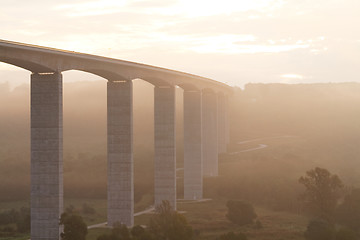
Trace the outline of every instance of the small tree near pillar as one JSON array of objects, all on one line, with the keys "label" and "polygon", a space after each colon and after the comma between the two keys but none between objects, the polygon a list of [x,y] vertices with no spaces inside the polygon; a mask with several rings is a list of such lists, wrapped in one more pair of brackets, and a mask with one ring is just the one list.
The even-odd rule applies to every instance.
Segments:
[{"label": "small tree near pillar", "polygon": [[61,216],[60,221],[60,225],[61,225],[65,226],[63,231],[60,235],[62,240],[84,240],[86,239],[87,231],[87,226],[83,220],[81,216],[72,214],[64,213]]}]

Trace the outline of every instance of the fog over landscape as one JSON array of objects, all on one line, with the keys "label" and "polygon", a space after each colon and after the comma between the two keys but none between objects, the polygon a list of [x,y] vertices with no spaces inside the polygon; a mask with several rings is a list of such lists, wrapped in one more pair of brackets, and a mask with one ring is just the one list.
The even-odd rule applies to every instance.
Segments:
[{"label": "fog over landscape", "polygon": [[[360,83],[333,83],[331,84],[246,84],[245,89],[235,88],[230,103],[230,141],[227,154],[221,154],[219,158],[219,178],[204,178],[204,197],[214,199],[243,199],[263,208],[278,211],[296,213],[304,211],[298,197],[303,191],[297,180],[306,171],[315,167],[323,167],[340,176],[348,190],[359,187],[360,179],[358,158],[359,154],[360,134],[358,124],[360,113]],[[65,204],[71,199],[82,199],[77,201],[89,202],[94,206],[98,206],[94,202],[106,199],[106,81],[64,83],[64,176]],[[5,84],[1,84],[1,105],[0,193],[1,201],[27,202],[30,194],[29,108],[29,86],[24,84],[12,90]],[[134,145],[135,177],[135,197],[136,209],[141,210],[153,202],[153,146],[154,142],[153,113],[153,86],[138,79],[134,84]],[[183,168],[183,153],[182,90],[177,88],[177,167]],[[178,198],[182,199],[182,172],[178,171]],[[280,228],[268,225],[281,236],[288,236]],[[193,225],[206,233],[207,225],[198,225],[190,220]],[[246,150],[257,148],[262,143],[266,148],[251,151]],[[302,235],[294,231],[291,236]],[[219,215],[216,221],[223,221]],[[295,219],[294,224],[301,224]],[[265,217],[260,220],[266,223]]]},{"label": "fog over landscape", "polygon": [[[128,70],[158,76],[179,76],[194,82],[175,87],[175,126],[176,168],[171,169],[176,186],[176,210],[169,200],[156,206],[156,174],[165,179],[167,173],[156,172],[156,119],[165,118],[165,112],[174,109],[164,107],[165,99],[157,98],[164,111],[155,118],[155,86],[143,79],[114,79],[119,84],[131,80],[133,84],[133,114],[125,112],[128,105],[107,105],[108,92],[107,79],[84,71],[66,69],[58,66],[63,77],[63,126],[56,129],[63,132],[63,156],[50,156],[58,160],[63,158],[64,208],[59,220],[60,229],[55,216],[55,231],[63,231],[60,238],[66,240],[276,240],[284,239],[303,240],[360,240],[360,32],[356,29],[360,21],[360,1],[356,0],[235,0],[212,1],[198,0],[66,0],[59,2],[41,0],[21,1],[0,0],[0,39],[70,51],[69,56],[84,53],[134,62],[137,68]],[[6,63],[4,40],[0,43],[0,240],[24,240],[32,237],[30,220],[51,206],[33,207],[29,200],[41,202],[33,192],[46,193],[45,185],[30,183],[40,179],[30,175],[32,171],[41,171],[43,166],[32,164],[30,159],[44,161],[42,157],[31,156],[36,138],[31,139],[31,110],[30,71]],[[119,145],[115,156],[125,162],[121,170],[134,163],[134,197],[126,195],[132,191],[125,187],[131,173],[121,172],[122,181],[113,185],[126,189],[117,196],[109,193],[111,182],[111,162],[108,141]],[[186,188],[186,146],[191,156],[201,164],[201,198],[187,199],[184,193]],[[116,196],[115,205],[124,210],[125,196],[134,202],[134,225],[121,223],[107,224],[111,196]],[[209,155],[207,138],[214,130],[218,133],[216,154],[218,174],[205,175],[204,163],[213,157]],[[192,111],[193,116],[184,119],[186,92],[197,93],[201,86],[211,86],[202,90],[201,112]],[[189,125],[199,120],[202,127],[191,131],[202,136],[201,145],[186,136],[186,119]],[[165,133],[157,139],[168,148],[167,135],[172,135],[171,124],[166,123],[158,128]],[[119,116],[133,120],[133,136],[123,139],[129,130],[127,123],[114,121]],[[223,85],[181,73],[171,74],[173,69],[211,79],[228,85],[231,92]],[[141,63],[168,69],[169,75],[157,75],[144,69],[163,71],[136,63]],[[224,153],[219,150],[226,135],[226,118],[229,124],[229,140]],[[45,110],[58,107],[51,103],[55,95],[44,95],[50,102],[42,101]],[[216,92],[216,105],[205,101],[207,95]],[[170,156],[172,162],[162,162],[165,168],[174,163],[173,155],[160,153],[163,159]],[[41,72],[35,77],[52,79],[56,74]],[[101,70],[108,63],[100,58],[97,67]],[[47,134],[39,133],[39,139],[48,144]],[[228,102],[222,106],[221,97],[223,93]],[[214,115],[217,119],[216,128],[211,125]],[[171,84],[179,79],[165,79]],[[197,149],[203,156],[195,158]],[[117,62],[119,69],[128,69]],[[200,85],[201,80],[210,85]],[[170,87],[160,85],[157,89]],[[153,82],[162,83],[160,78]]]}]

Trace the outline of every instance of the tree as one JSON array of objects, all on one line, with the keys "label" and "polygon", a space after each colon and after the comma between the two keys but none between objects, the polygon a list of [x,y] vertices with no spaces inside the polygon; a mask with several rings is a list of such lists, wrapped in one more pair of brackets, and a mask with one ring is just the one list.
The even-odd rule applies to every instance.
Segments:
[{"label": "tree", "polygon": [[149,231],[153,238],[157,240],[191,240],[193,237],[193,232],[192,228],[188,224],[186,218],[182,215],[173,210],[172,209],[168,201],[163,201],[161,205],[159,205],[156,209],[157,214],[152,217],[150,221],[149,227]]},{"label": "tree", "polygon": [[64,213],[61,216],[60,221],[60,225],[64,225],[64,229],[60,236],[62,240],[84,240],[86,239],[87,231],[87,226],[83,220],[81,216],[76,215],[72,214]]},{"label": "tree", "polygon": [[351,193],[346,196],[345,197],[343,203],[337,208],[336,212],[336,216],[337,222],[350,228],[354,230],[355,231],[359,231],[360,229],[360,189],[353,189]]},{"label": "tree", "polygon": [[343,187],[343,184],[339,177],[336,175],[331,174],[328,170],[321,168],[317,167],[313,169],[306,172],[306,176],[300,177],[299,182],[304,185],[306,189],[304,193],[301,198],[311,211],[312,214],[319,218],[332,222],[334,217],[334,213],[338,200],[340,196],[340,191]]},{"label": "tree", "polygon": [[253,223],[253,221],[257,216],[253,207],[251,204],[244,201],[233,200],[229,200],[226,205],[228,209],[228,211],[226,217],[232,222],[240,226]]}]

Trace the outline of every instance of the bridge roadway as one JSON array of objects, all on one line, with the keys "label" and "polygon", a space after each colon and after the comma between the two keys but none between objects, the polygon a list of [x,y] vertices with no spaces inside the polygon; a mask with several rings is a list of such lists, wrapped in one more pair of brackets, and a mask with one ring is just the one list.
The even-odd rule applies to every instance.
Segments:
[{"label": "bridge roadway", "polygon": [[133,162],[133,115],[132,102],[133,88],[132,81],[137,78],[154,84],[154,124],[155,146],[154,201],[155,206],[167,199],[176,210],[176,195],[175,96],[175,87],[178,86],[184,89],[184,199],[198,200],[203,198],[203,176],[218,176],[218,153],[225,152],[229,137],[228,110],[228,97],[232,92],[232,88],[222,83],[206,78],[186,73],[133,62],[15,42],[0,40],[0,61],[31,71],[31,240],[58,240],[61,230],[58,219],[63,211],[63,140],[62,71],[77,70],[91,73],[107,79],[107,127],[108,201],[108,225],[112,226],[115,222],[120,222],[129,226],[133,226],[134,211]]}]

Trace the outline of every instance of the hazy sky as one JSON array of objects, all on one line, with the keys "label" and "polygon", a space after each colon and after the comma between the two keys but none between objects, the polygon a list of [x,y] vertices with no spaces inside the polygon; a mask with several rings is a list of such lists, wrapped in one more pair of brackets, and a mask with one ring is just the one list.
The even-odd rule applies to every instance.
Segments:
[{"label": "hazy sky", "polygon": [[[22,42],[100,55],[174,69],[204,76],[233,85],[242,86],[249,82],[268,82],[294,83],[360,81],[360,0],[354,0],[181,0],[66,0],[59,1],[43,0],[0,0],[0,39]],[[28,80],[28,73],[6,64],[0,64],[0,81],[12,81],[18,83]],[[91,75],[74,73],[65,75],[69,81],[84,78],[91,79]]]}]

